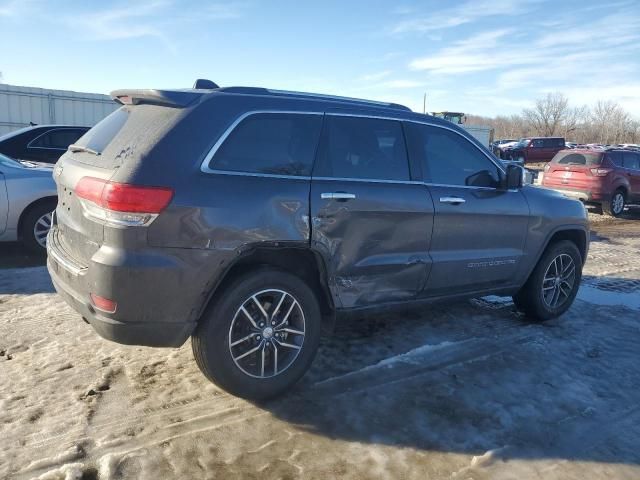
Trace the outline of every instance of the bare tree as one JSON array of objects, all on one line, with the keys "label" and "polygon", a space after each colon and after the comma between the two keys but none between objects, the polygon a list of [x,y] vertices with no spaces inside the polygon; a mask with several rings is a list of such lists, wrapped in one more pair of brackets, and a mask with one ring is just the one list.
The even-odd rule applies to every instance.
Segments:
[{"label": "bare tree", "polygon": [[522,115],[498,116],[493,118],[467,114],[467,123],[471,125],[481,125],[488,126],[494,129],[496,139],[514,139],[536,135],[545,136],[562,136],[566,139],[582,143],[601,143],[605,144],[640,143],[640,120],[634,118],[618,104],[612,101],[598,101],[591,109],[587,106],[571,107],[567,99],[562,93],[549,94],[535,102],[535,108],[523,110]]},{"label": "bare tree", "polygon": [[557,134],[559,128],[569,114],[569,110],[568,99],[561,93],[548,93],[546,97],[536,100],[534,109],[524,109],[523,114],[524,118],[530,123],[533,128],[539,135],[548,136],[553,136]]}]

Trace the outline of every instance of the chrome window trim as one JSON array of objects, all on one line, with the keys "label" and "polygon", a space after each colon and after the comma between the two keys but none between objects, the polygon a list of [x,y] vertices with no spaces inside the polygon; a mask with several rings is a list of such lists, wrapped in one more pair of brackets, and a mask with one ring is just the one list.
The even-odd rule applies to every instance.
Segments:
[{"label": "chrome window trim", "polygon": [[[236,120],[231,123],[212,147],[205,157],[201,165],[200,170],[205,173],[213,173],[228,172],[247,175],[248,174],[260,176],[263,175],[274,175],[272,174],[263,174],[248,172],[220,170],[210,168],[209,165],[215,154],[224,142],[241,122],[250,116],[261,114],[289,114],[312,115],[324,115],[324,112],[312,111],[300,111],[278,110],[256,110],[246,112],[238,117]],[[303,178],[303,176],[289,175],[282,175],[278,177],[291,178]]]},{"label": "chrome window trim", "polygon": [[485,152],[461,133],[452,128],[427,121],[422,121],[389,116],[343,113],[339,112],[303,111],[280,110],[255,110],[245,112],[234,120],[210,149],[201,164],[200,169],[203,173],[275,178],[312,179],[327,181],[333,180],[380,183],[413,184],[421,184],[429,186],[483,190],[501,190],[493,187],[484,187],[440,184],[428,182],[407,180],[407,181],[376,179],[350,178],[324,177],[298,176],[221,170],[209,168],[209,164],[220,147],[233,131],[242,121],[250,116],[258,114],[297,114],[335,116],[366,118],[388,120],[400,122],[407,122],[439,128],[453,132],[466,140],[481,153],[504,174],[506,173],[504,167],[494,160]]},{"label": "chrome window trim", "polygon": [[223,175],[239,176],[258,177],[288,179],[306,180],[308,181],[313,178],[310,176],[304,176],[290,175],[280,174],[260,173],[250,172],[230,171],[213,169],[209,169],[204,173],[211,173]]},{"label": "chrome window trim", "polygon": [[46,147],[32,146],[31,144],[43,136],[51,133],[55,131],[64,130],[76,130],[82,127],[57,127],[46,131],[34,138],[26,145],[26,148],[55,150],[64,151],[68,149],[65,147],[58,148],[54,147]]},{"label": "chrome window trim", "polygon": [[[407,122],[435,127],[450,131],[460,136],[470,143],[503,173],[506,173],[505,169],[489,155],[461,133],[454,129],[428,121],[421,121],[413,119],[406,119],[395,117],[383,116],[375,115],[355,114],[335,112],[326,112],[326,115],[336,116],[357,117],[380,119],[397,121],[402,122]],[[484,188],[492,188],[490,187],[481,187]]]},{"label": "chrome window trim", "polygon": [[358,178],[340,177],[333,177],[315,176],[310,178],[311,180],[326,181],[345,181],[349,182],[370,183],[395,184],[425,185],[425,183],[421,181],[403,180],[397,180],[375,179]]}]

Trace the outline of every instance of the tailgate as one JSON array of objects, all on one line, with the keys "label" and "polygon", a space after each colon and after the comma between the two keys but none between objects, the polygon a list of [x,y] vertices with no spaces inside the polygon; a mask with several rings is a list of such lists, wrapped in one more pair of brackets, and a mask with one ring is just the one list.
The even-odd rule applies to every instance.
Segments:
[{"label": "tailgate", "polygon": [[593,183],[593,176],[589,167],[578,165],[570,165],[562,166],[552,165],[551,169],[546,173],[544,177],[546,183],[574,188],[587,188]]},{"label": "tailgate", "polygon": [[69,158],[69,153],[65,155],[57,164],[54,170],[54,179],[57,185],[58,201],[53,227],[56,242],[64,255],[79,265],[86,266],[93,255],[100,247],[103,240],[104,228],[102,224],[86,218],[83,214],[83,209],[74,191],[76,185],[82,177],[89,176],[108,180],[113,174],[113,170],[80,163]]}]

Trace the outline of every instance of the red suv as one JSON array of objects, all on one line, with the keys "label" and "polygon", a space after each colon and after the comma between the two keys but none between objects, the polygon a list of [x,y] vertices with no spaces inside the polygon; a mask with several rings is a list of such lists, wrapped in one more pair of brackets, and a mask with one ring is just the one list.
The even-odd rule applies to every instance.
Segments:
[{"label": "red suv", "polygon": [[505,158],[513,160],[522,163],[545,162],[550,160],[560,151],[566,148],[565,143],[565,139],[561,137],[537,137],[533,138],[523,138],[515,145],[505,152]]},{"label": "red suv", "polygon": [[562,192],[568,196],[579,199],[586,203],[601,204],[604,213],[617,217],[623,212],[626,203],[632,203],[640,201],[640,151],[617,149],[603,151],[585,150],[574,150],[561,150],[544,169],[543,186],[555,189]]}]

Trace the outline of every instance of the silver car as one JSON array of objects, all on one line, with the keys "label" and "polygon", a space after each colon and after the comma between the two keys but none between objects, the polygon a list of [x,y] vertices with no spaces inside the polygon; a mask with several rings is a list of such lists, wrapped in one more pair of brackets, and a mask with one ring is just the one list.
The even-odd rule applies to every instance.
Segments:
[{"label": "silver car", "polygon": [[57,195],[55,183],[52,177],[53,165],[43,164],[24,161],[20,162],[0,154],[0,241],[21,241],[28,248],[34,251],[43,251],[46,246],[46,237],[51,225],[51,212],[55,209],[57,201]]}]

